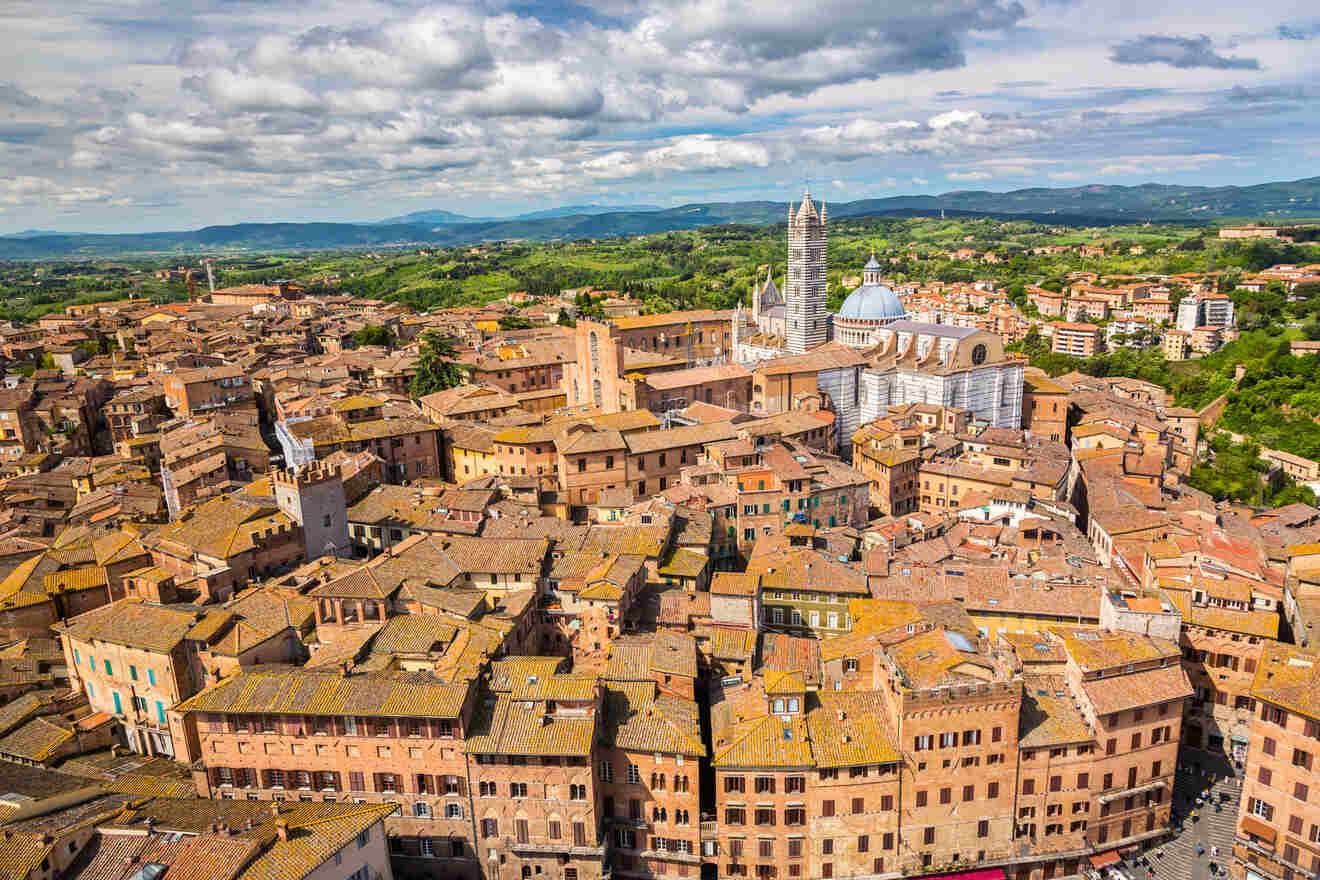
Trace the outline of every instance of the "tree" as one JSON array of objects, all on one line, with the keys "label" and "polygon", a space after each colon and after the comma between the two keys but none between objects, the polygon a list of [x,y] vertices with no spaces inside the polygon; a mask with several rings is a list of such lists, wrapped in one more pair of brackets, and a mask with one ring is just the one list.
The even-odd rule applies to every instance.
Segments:
[{"label": "tree", "polygon": [[352,336],[353,342],[357,347],[372,346],[380,346],[388,349],[392,347],[395,341],[395,334],[387,327],[370,324],[355,332]]},{"label": "tree", "polygon": [[464,381],[463,370],[456,361],[457,352],[452,340],[433,330],[424,332],[420,340],[416,374],[411,383],[411,393],[416,398],[458,386]]},{"label": "tree", "polygon": [[532,328],[535,325],[527,318],[520,315],[507,315],[499,318],[498,323],[500,329],[506,331],[523,330]]},{"label": "tree", "polygon": [[556,322],[559,326],[570,327],[576,327],[576,321],[569,313],[567,309],[560,309]]}]

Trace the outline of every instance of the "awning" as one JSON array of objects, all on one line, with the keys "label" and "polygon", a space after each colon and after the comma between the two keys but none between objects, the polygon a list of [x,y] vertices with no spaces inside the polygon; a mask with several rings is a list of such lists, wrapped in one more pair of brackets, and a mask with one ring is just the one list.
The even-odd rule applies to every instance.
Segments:
[{"label": "awning", "polygon": [[992,868],[925,876],[922,880],[1005,880],[1006,876],[1003,869]]},{"label": "awning", "polygon": [[1089,856],[1088,859],[1092,866],[1098,869],[1117,863],[1120,859],[1118,852],[1115,849],[1101,853],[1099,853]]},{"label": "awning", "polygon": [[1255,837],[1268,841],[1271,845],[1275,842],[1277,833],[1275,829],[1257,819],[1252,816],[1244,816],[1241,825],[1243,831]]},{"label": "awning", "polygon": [[1247,737],[1238,735],[1231,735],[1230,739],[1233,743],[1245,745],[1249,743],[1249,739]]}]

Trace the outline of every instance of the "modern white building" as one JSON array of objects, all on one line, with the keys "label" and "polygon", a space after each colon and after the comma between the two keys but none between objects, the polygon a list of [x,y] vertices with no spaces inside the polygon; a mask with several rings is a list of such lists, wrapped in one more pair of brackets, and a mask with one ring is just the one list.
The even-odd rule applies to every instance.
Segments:
[{"label": "modern white building", "polygon": [[888,407],[922,403],[969,409],[974,418],[995,427],[1020,428],[1023,387],[1023,364],[1005,357],[1001,337],[985,331],[899,320],[876,329],[882,348],[870,356],[872,365],[862,372],[860,394],[860,421],[862,425],[886,414]]},{"label": "modern white building", "polygon": [[1179,304],[1176,322],[1177,329],[1190,332],[1199,327],[1210,326],[1225,328],[1234,327],[1234,304],[1231,298],[1225,294],[1202,293],[1187,295]]}]

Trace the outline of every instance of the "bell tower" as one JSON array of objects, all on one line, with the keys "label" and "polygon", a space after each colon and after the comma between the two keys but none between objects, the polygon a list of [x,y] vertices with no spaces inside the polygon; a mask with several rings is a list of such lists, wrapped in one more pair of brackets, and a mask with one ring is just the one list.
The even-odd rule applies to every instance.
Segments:
[{"label": "bell tower", "polygon": [[802,353],[826,342],[829,336],[829,317],[827,311],[827,218],[824,203],[817,209],[807,191],[803,199],[796,211],[790,203],[788,219],[788,265],[784,296],[786,308],[788,351],[795,354]]}]

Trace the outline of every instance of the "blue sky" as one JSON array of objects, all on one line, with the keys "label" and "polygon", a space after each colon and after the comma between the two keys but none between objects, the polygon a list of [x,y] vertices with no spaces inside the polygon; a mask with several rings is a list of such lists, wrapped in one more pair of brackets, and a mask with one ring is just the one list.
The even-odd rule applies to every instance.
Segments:
[{"label": "blue sky", "polygon": [[1121,0],[945,0],[924,4],[846,0],[593,0],[589,2],[441,4],[383,0],[308,0],[294,5],[254,0],[10,0],[0,6],[0,29],[8,45],[0,60],[0,230],[128,231],[185,228],[242,221],[373,220],[427,207],[494,216],[581,202],[671,205],[689,201],[794,198],[808,178],[814,191],[831,201],[950,190],[1141,183],[1245,184],[1320,175],[1320,15],[1313,3],[1265,1],[1251,5]]}]

